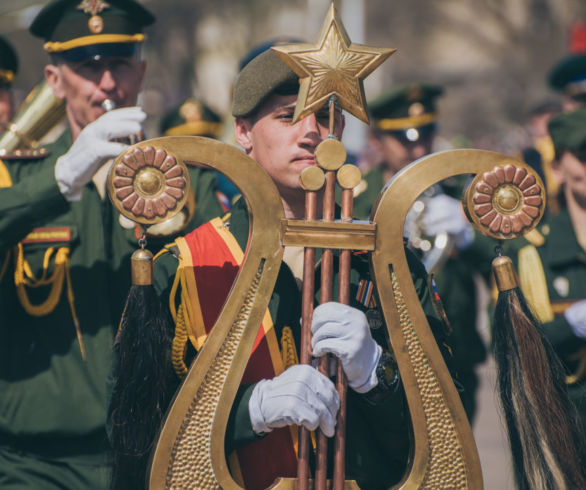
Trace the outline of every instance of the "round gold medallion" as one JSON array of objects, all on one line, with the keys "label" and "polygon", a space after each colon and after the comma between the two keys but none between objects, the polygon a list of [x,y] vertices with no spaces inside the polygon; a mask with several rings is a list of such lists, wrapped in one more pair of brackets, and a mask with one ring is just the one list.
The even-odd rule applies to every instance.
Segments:
[{"label": "round gold medallion", "polygon": [[343,144],[339,140],[332,138],[328,138],[321,142],[316,149],[315,154],[316,160],[319,166],[323,169],[333,171],[337,170],[345,163],[347,154]]},{"label": "round gold medallion", "polygon": [[114,206],[127,218],[135,222],[146,225],[150,225],[162,222],[169,219],[183,208],[188,196],[189,180],[189,174],[184,163],[178,162],[176,158],[162,149],[156,149],[151,146],[145,146],[139,143],[118,157],[112,166],[108,178],[109,193]]},{"label": "round gold medallion", "polygon": [[94,34],[98,34],[102,32],[104,27],[104,23],[102,17],[101,17],[97,15],[94,15],[89,19],[88,23],[88,27],[90,31]]},{"label": "round gold medallion", "polygon": [[463,201],[466,213],[471,221],[476,224],[477,228],[485,234],[498,239],[507,239],[519,237],[534,228],[541,218],[545,209],[545,195],[544,186],[538,175],[529,167],[518,162],[514,162],[496,167],[492,170],[476,176],[466,190]]},{"label": "round gold medallion", "polygon": [[361,181],[362,175],[360,169],[354,165],[350,164],[346,164],[341,167],[337,172],[337,181],[340,186],[344,189],[354,189]]},{"label": "round gold medallion", "polygon": [[316,191],[322,188],[325,182],[325,175],[322,169],[316,166],[312,166],[304,169],[300,177],[301,185],[304,190],[311,191]]}]

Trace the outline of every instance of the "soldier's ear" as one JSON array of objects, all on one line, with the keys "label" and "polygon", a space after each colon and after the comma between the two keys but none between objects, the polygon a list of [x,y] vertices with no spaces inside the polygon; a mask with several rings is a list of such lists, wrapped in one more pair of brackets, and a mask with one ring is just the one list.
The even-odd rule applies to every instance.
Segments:
[{"label": "soldier's ear", "polygon": [[63,87],[62,76],[60,68],[57,65],[51,64],[46,65],[44,70],[45,78],[50,87],[51,87],[54,94],[57,98],[63,100],[65,97],[65,92]]},{"label": "soldier's ear", "polygon": [[554,178],[556,182],[560,183],[564,183],[565,178],[565,174],[562,168],[564,158],[570,158],[574,155],[567,151],[565,151],[560,154],[557,154],[555,158],[551,161],[551,170]]},{"label": "soldier's ear", "polygon": [[234,122],[234,130],[235,138],[238,143],[246,152],[248,155],[252,150],[252,146],[251,130],[252,124],[249,120],[245,118],[237,117]]}]

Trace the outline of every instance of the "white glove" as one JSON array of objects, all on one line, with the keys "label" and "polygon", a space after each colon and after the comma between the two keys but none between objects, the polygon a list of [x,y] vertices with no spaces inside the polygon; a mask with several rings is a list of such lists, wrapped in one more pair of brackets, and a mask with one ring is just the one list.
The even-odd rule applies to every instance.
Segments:
[{"label": "white glove", "polygon": [[339,399],[334,384],[325,376],[309,365],[294,365],[278,376],[270,380],[262,380],[254,387],[249,403],[249,413],[253,430],[258,434],[269,432],[274,428],[282,427],[290,425],[301,425],[310,430],[315,430],[318,426],[325,435],[331,438],[334,434],[336,422],[336,415],[339,408]]},{"label": "white glove", "polygon": [[366,393],[378,384],[376,369],[382,350],[372,337],[365,314],[356,308],[334,302],[329,302],[319,306],[314,310],[312,324],[312,346],[313,356],[318,357],[330,353],[340,359],[350,387],[359,393]]},{"label": "white glove", "polygon": [[68,201],[77,201],[81,199],[82,189],[92,178],[95,173],[108,159],[116,157],[126,149],[128,145],[110,141],[110,139],[124,137],[141,132],[141,123],[146,119],[146,114],[138,107],[128,107],[114,110],[106,113],[93,122],[87,125],[80,133],[67,153],[57,160],[55,168],[55,175],[60,191]]},{"label": "white glove", "polygon": [[459,201],[444,194],[439,194],[430,198],[427,202],[425,212],[422,218],[422,224],[424,232],[431,237],[441,233],[447,233],[454,237],[456,246],[459,250],[463,250],[472,243],[474,236],[473,228],[464,215],[461,205]]},{"label": "white glove", "polygon": [[564,316],[566,320],[570,325],[575,335],[580,338],[586,338],[586,300],[582,300],[573,304],[564,312]]}]

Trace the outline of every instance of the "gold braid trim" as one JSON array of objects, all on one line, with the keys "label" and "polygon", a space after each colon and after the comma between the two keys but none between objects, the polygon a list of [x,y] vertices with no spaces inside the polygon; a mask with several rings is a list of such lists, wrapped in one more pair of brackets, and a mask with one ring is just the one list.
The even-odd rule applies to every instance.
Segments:
[{"label": "gold braid trim", "polygon": [[0,160],[0,188],[7,188],[12,186],[12,180],[9,172],[6,166],[2,160]]},{"label": "gold braid trim", "polygon": [[533,311],[541,323],[546,323],[554,320],[554,316],[550,301],[544,269],[536,247],[532,245],[528,245],[519,250],[518,257],[521,289]]},{"label": "gold braid trim", "polygon": [[[78,341],[82,358],[86,360],[86,353],[79,322],[76,312],[74,301],[75,301],[69,265],[69,247],[61,247],[56,250],[53,272],[49,277],[50,260],[56,247],[51,247],[46,250],[43,261],[43,270],[41,278],[36,278],[29,264],[24,257],[23,244],[19,243],[16,248],[15,267],[14,279],[18,297],[23,308],[29,315],[39,317],[48,315],[54,311],[61,298],[64,280],[67,284],[67,296]],[[37,288],[42,286],[51,286],[47,299],[39,305],[33,305],[30,301],[25,287]]]},{"label": "gold braid trim", "polygon": [[184,360],[186,351],[187,343],[189,339],[185,323],[183,303],[179,307],[176,317],[175,324],[175,333],[172,344],[172,364],[176,374],[181,379],[185,377],[188,372],[188,368]]},{"label": "gold braid trim", "polygon": [[285,370],[294,365],[299,363],[298,357],[294,340],[292,329],[287,326],[283,328],[281,340],[281,352],[284,368]]}]

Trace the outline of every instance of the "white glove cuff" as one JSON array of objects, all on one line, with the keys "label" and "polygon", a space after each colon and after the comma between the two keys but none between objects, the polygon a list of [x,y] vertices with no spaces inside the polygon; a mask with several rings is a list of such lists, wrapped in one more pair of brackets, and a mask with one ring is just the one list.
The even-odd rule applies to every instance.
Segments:
[{"label": "white glove cuff", "polygon": [[571,327],[575,335],[580,338],[585,339],[586,337],[586,300],[574,304],[567,309],[564,313],[564,317]]},{"label": "white glove cuff", "polygon": [[67,201],[72,202],[81,200],[82,194],[82,187],[78,188],[74,188],[70,181],[71,179],[69,174],[66,169],[66,165],[62,165],[58,164],[61,158],[57,160],[54,173],[56,181],[60,191]]},{"label": "white glove cuff", "polygon": [[269,380],[261,380],[256,385],[249,400],[248,408],[252,427],[255,433],[260,434],[271,432],[273,429],[267,426],[261,410],[262,394],[263,385],[269,382]]},{"label": "white glove cuff", "polygon": [[370,373],[366,380],[361,384],[357,386],[353,386],[353,384],[349,383],[349,386],[355,391],[359,393],[366,393],[373,389],[378,383],[376,371],[377,366],[382,353],[382,349],[380,345],[376,344],[374,354],[370,364]]}]

